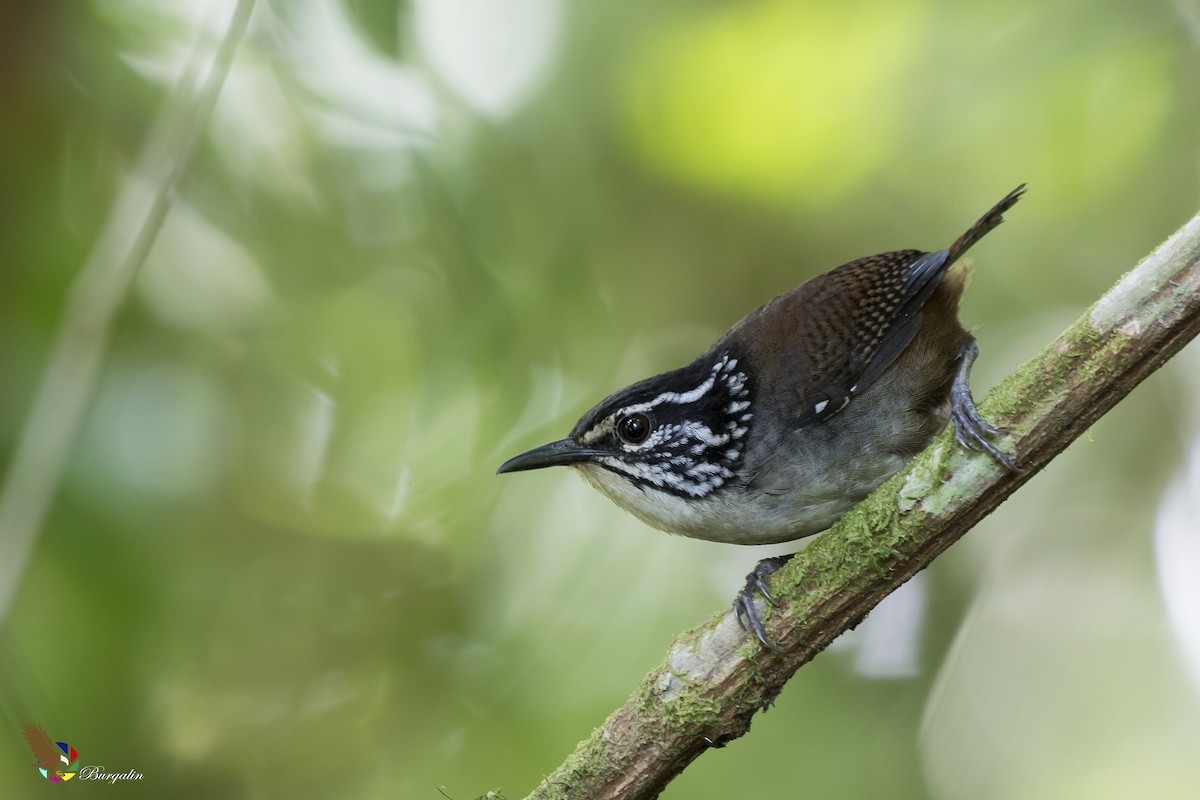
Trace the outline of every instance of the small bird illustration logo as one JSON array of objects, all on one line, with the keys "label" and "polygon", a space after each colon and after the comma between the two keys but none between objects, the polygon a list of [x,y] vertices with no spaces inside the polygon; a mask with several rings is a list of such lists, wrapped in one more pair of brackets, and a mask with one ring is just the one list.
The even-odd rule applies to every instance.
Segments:
[{"label": "small bird illustration logo", "polygon": [[54,743],[41,726],[30,723],[23,723],[22,728],[25,738],[37,761],[34,765],[45,778],[53,782],[61,782],[69,780],[77,774],[73,769],[78,760],[78,754],[75,749],[65,742]]}]

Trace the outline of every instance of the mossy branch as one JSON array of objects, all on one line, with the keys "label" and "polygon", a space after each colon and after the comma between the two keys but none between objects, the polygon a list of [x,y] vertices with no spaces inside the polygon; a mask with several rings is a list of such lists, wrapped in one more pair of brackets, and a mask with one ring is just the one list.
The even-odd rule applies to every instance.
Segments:
[{"label": "mossy branch", "polygon": [[747,733],[753,714],[769,705],[795,671],[859,621],[884,598],[950,546],[1200,332],[1200,219],[1198,215],[1130,272],[1057,339],[994,390],[980,406],[984,416],[1009,431],[1003,449],[1016,455],[1021,472],[1007,472],[985,455],[968,453],[954,443],[949,431],[775,575],[770,585],[781,606],[769,618],[766,629],[781,652],[764,651],[741,631],[731,612],[719,613],[675,640],[662,664],[651,672],[627,701],[530,795],[529,799],[653,798],[705,749],[722,745]]}]

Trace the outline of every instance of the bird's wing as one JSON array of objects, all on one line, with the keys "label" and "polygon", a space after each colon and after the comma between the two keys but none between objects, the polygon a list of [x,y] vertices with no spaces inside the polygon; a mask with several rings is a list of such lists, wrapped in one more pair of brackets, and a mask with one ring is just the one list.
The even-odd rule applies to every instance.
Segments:
[{"label": "bird's wing", "polygon": [[857,393],[863,391],[889,366],[896,360],[915,336],[922,322],[921,310],[940,282],[947,265],[947,251],[928,253],[910,250],[890,252],[852,262],[846,271],[845,289],[853,306],[853,314],[858,321],[847,360],[839,377]]},{"label": "bird's wing", "polygon": [[23,723],[22,728],[26,740],[38,761],[48,770],[55,770],[59,763],[59,751],[42,728],[31,723]]},{"label": "bird's wing", "polygon": [[805,284],[795,298],[804,304],[807,313],[788,315],[804,330],[801,335],[778,338],[804,342],[804,350],[785,354],[802,396],[793,398],[798,412],[795,424],[804,426],[825,420],[845,407],[852,395],[861,393],[901,354],[918,332],[922,321],[921,309],[938,284],[944,272],[946,252],[933,253],[910,250],[885,253],[851,262]]},{"label": "bird's wing", "polygon": [[935,252],[897,251],[862,259],[835,270],[829,277],[838,276],[852,306],[864,313],[856,317],[860,322],[843,376],[857,374],[851,394],[863,391],[896,360],[916,335],[922,323],[921,310],[941,282],[944,275],[960,256],[1003,221],[1003,214],[1019,200],[1026,187],[1021,184],[990,209],[947,249]]},{"label": "bird's wing", "polygon": [[776,339],[804,343],[805,352],[784,353],[783,362],[797,378],[792,402],[798,410],[795,424],[801,427],[823,421],[843,409],[855,395],[864,391],[900,356],[921,329],[923,308],[951,266],[968,249],[1003,221],[1003,214],[1019,200],[1024,191],[1024,183],[1000,200],[946,250],[931,252],[908,250],[885,253],[851,262],[803,284],[781,300],[803,308],[803,314],[779,315],[789,325],[800,325],[799,334]]}]

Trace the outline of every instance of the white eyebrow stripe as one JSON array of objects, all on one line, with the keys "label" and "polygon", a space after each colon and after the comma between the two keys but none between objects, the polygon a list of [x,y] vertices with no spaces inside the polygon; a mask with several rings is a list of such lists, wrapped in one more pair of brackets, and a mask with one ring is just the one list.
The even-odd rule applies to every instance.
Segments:
[{"label": "white eyebrow stripe", "polygon": [[[623,408],[620,413],[625,414],[646,412],[664,403],[681,404],[688,404],[696,401],[712,390],[718,376],[724,373],[731,373],[738,361],[725,355],[713,365],[710,376],[695,388],[686,392],[664,392],[651,400]],[[743,374],[738,373],[726,376],[729,389],[737,396],[744,396],[746,392],[744,386],[745,378]]]},{"label": "white eyebrow stripe", "polygon": [[664,403],[685,404],[694,402],[711,390],[715,382],[715,376],[711,376],[694,389],[685,393],[671,392],[665,392],[651,400],[621,409],[621,414],[628,414],[648,411]]}]

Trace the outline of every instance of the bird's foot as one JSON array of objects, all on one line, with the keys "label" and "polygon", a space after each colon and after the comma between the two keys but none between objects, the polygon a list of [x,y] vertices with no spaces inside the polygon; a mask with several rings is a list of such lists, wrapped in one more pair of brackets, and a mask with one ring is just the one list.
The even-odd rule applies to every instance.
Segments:
[{"label": "bird's foot", "polygon": [[953,420],[955,438],[962,447],[975,452],[985,452],[1011,472],[1019,471],[1012,459],[993,444],[989,438],[1003,435],[1003,431],[983,420],[975,405],[969,384],[969,379],[971,368],[978,354],[978,347],[972,338],[959,353],[959,367],[951,389],[951,416]]},{"label": "bird's foot", "polygon": [[793,555],[784,555],[762,559],[747,576],[745,585],[735,598],[733,608],[736,617],[743,630],[753,634],[758,641],[767,649],[778,652],[778,648],[767,637],[762,621],[754,605],[755,593],[760,594],[771,607],[777,607],[777,603],[770,593],[767,584],[767,579],[788,561]]}]

